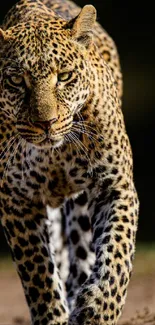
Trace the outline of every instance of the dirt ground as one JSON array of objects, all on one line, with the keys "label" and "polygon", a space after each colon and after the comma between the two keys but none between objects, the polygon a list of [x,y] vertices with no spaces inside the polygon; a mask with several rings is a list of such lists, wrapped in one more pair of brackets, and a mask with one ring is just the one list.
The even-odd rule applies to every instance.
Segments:
[{"label": "dirt ground", "polygon": [[[155,261],[155,252],[152,257],[148,256],[144,258],[143,254],[139,254],[137,260],[131,282],[129,287],[127,301],[121,318],[118,325],[155,325],[155,265],[151,266],[151,263],[153,263],[153,256]],[[15,271],[8,262],[9,267],[0,267],[0,325],[29,325],[30,321],[28,309],[25,300],[21,284]]]}]

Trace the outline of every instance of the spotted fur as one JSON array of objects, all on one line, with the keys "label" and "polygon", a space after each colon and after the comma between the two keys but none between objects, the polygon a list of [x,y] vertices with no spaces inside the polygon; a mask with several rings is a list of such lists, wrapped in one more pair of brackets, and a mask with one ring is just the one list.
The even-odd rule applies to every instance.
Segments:
[{"label": "spotted fur", "polygon": [[[73,3],[66,0],[57,1],[21,0],[7,13],[0,34],[0,205],[0,213],[5,234],[23,286],[33,325],[116,325],[125,302],[127,288],[132,271],[139,204],[133,180],[133,159],[121,109],[122,81],[118,54],[114,42],[96,21],[96,10],[92,5],[85,6],[82,10]],[[68,272],[65,265],[69,265]]]}]

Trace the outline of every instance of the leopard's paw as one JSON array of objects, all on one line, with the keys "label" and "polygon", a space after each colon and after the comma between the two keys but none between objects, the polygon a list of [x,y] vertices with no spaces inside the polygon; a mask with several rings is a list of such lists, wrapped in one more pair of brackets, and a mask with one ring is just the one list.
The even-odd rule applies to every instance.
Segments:
[{"label": "leopard's paw", "polygon": [[71,314],[69,320],[69,325],[101,325],[105,324],[103,321],[102,316],[103,310],[102,306],[103,300],[103,295],[100,289],[95,285],[89,285],[89,286],[82,288],[78,294],[76,301],[76,306],[72,313]]},{"label": "leopard's paw", "polygon": [[100,289],[97,285],[93,284],[82,288],[79,292],[78,296],[76,300],[76,306],[69,318],[69,325],[114,325],[117,323],[118,315],[118,311],[120,312],[113,301],[109,297],[105,297],[104,292],[104,290]]}]

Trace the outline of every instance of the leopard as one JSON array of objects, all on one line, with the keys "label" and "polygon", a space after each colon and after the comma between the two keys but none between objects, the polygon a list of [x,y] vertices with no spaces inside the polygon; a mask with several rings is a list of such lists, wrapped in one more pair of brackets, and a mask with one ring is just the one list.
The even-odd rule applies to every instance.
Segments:
[{"label": "leopard", "polygon": [[133,155],[122,108],[123,85],[119,54],[114,41],[98,21],[96,9],[90,3],[81,8],[69,0],[19,0],[8,12],[4,18],[0,31],[0,212],[1,222],[17,272],[20,278],[33,325],[116,325],[125,304],[129,282],[132,274],[135,252],[139,210],[139,200],[134,180]]}]

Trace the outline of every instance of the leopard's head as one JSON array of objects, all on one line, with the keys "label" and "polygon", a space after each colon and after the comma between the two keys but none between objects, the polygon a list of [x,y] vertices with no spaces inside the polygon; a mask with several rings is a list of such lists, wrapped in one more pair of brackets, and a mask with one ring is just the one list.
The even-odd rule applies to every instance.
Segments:
[{"label": "leopard's head", "polygon": [[4,31],[0,29],[0,41],[1,45],[0,56],[0,110],[5,112],[8,118],[13,118],[16,122],[16,128],[20,136],[29,142],[39,146],[51,146],[55,147],[61,145],[70,133],[74,124],[74,118],[86,104],[91,94],[91,81],[93,72],[88,58],[88,54],[92,39],[92,31],[96,18],[96,11],[93,6],[89,5],[83,8],[78,16],[67,22],[61,18],[47,16],[46,20],[41,18],[20,23]]}]

